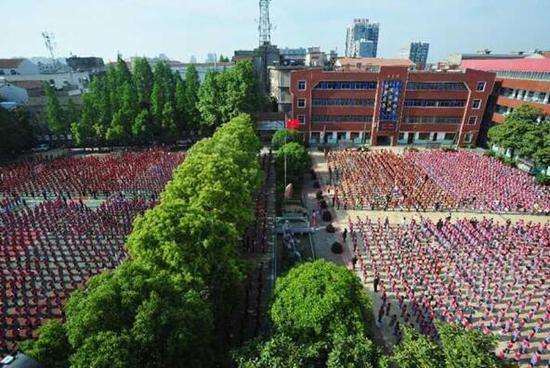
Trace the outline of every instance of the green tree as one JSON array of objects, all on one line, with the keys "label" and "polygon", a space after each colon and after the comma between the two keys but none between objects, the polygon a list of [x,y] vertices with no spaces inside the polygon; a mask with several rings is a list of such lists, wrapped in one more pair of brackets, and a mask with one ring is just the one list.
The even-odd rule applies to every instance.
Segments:
[{"label": "green tree", "polygon": [[145,109],[149,108],[151,101],[150,102],[153,85],[153,73],[149,63],[146,58],[135,58],[133,62],[133,77],[134,83],[136,87],[138,98],[139,104],[141,109]]},{"label": "green tree", "polygon": [[218,72],[210,70],[205,74],[205,79],[198,92],[198,101],[197,106],[202,118],[200,127],[199,129],[202,135],[208,135],[212,134],[222,121],[221,105],[223,97],[222,92],[223,86],[219,84]]},{"label": "green tree", "polygon": [[178,134],[180,137],[184,131],[188,129],[186,125],[186,106],[185,85],[178,73],[176,74],[175,97],[175,118]]},{"label": "green tree", "polygon": [[137,142],[144,143],[152,132],[151,133],[150,119],[150,115],[147,109],[143,109],[137,116],[132,126],[132,135]]},{"label": "green tree", "polygon": [[8,110],[0,107],[0,154],[17,153],[30,148],[32,145],[34,140],[33,135],[33,129],[28,112],[22,107],[18,107]]},{"label": "green tree", "polygon": [[64,327],[62,323],[56,320],[49,320],[40,326],[36,332],[38,336],[36,340],[26,340],[19,344],[19,349],[29,356],[41,363],[45,368],[68,368],[69,364],[68,360],[71,353],[71,347],[68,341]]},{"label": "green tree", "polygon": [[91,367],[96,368],[125,368],[136,367],[133,363],[133,358],[130,351],[131,342],[129,337],[125,334],[120,334],[110,331],[102,331],[85,339],[84,344],[75,353],[71,358],[71,368],[87,368]]},{"label": "green tree", "polygon": [[537,164],[547,166],[550,162],[550,146],[546,143],[549,141],[550,129],[548,124],[538,122],[538,119],[544,115],[543,111],[537,108],[527,104],[523,104],[506,117],[504,123],[495,126],[489,129],[488,136],[490,143],[503,148],[511,150],[513,154],[517,153],[524,157],[533,158]]},{"label": "green tree", "polygon": [[454,324],[436,323],[436,325],[441,342],[443,353],[445,357],[445,368],[452,368],[468,367],[473,368],[495,368],[499,366],[494,350],[496,347],[497,339],[494,335],[486,336],[480,329],[467,330]]},{"label": "green tree", "polygon": [[46,104],[47,124],[48,128],[53,134],[58,135],[66,135],[70,126],[66,122],[63,111],[61,107],[57,96],[54,87],[48,83],[44,83],[45,92],[46,98]]},{"label": "green tree", "polygon": [[282,179],[284,174],[285,158],[286,156],[286,162],[287,182],[295,184],[299,187],[302,184],[304,175],[310,167],[310,159],[306,149],[300,143],[292,142],[284,145],[278,150],[275,156],[275,163],[278,175]]},{"label": "green tree", "polygon": [[430,339],[412,328],[406,327],[402,327],[403,338],[400,344],[395,347],[392,359],[394,361],[398,368],[435,368],[440,367],[444,359],[443,353],[438,345]]},{"label": "green tree", "polygon": [[287,143],[294,142],[300,143],[303,142],[303,137],[302,133],[296,130],[292,129],[288,129],[284,128],[286,129],[281,129],[276,131],[273,136],[271,144],[273,149],[277,150],[285,144]]},{"label": "green tree", "polygon": [[199,92],[200,86],[200,82],[199,75],[195,66],[191,65],[186,69],[185,84],[185,119],[191,129],[198,131],[200,127],[201,114],[198,108]]},{"label": "green tree", "polygon": [[291,269],[288,274],[278,279],[275,288],[270,314],[273,330],[272,338],[264,343],[258,343],[246,348],[237,355],[236,361],[241,368],[260,367],[269,367],[269,361],[274,362],[276,367],[313,367],[324,366],[332,368],[341,367],[379,367],[379,353],[367,336],[369,326],[372,322],[371,304],[358,278],[347,269],[322,260],[309,263],[305,263]]}]

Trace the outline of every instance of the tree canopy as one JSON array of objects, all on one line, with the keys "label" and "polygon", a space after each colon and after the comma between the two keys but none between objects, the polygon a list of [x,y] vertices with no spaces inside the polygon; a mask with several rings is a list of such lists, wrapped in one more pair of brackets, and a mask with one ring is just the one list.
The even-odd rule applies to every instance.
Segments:
[{"label": "tree canopy", "polygon": [[502,148],[509,149],[522,156],[532,159],[539,165],[546,166],[550,166],[550,124],[543,121],[538,123],[538,119],[545,115],[543,111],[531,105],[523,104],[506,117],[504,123],[495,126],[489,129],[488,136],[490,143],[498,146]]},{"label": "tree canopy", "polygon": [[264,342],[257,342],[246,348],[235,358],[240,368],[281,367],[378,367],[379,353],[368,337],[368,329],[372,321],[371,304],[358,278],[348,270],[325,261],[320,260],[302,264],[291,269],[288,274],[278,279],[275,288],[270,314],[273,330],[272,337]]},{"label": "tree canopy", "polygon": [[494,353],[497,339],[493,336],[486,336],[479,330],[466,330],[456,325],[437,322],[436,325],[440,340],[439,344],[427,337],[408,327],[402,328],[403,334],[402,342],[395,347],[392,359],[398,368],[453,368],[466,367],[479,368],[484,367],[489,368],[501,366]]},{"label": "tree canopy", "polygon": [[303,137],[302,133],[297,130],[292,129],[288,129],[284,128],[286,129],[281,129],[275,132],[272,138],[272,143],[271,141],[272,148],[276,150],[283,146],[285,143],[295,142],[299,143],[303,142]]}]

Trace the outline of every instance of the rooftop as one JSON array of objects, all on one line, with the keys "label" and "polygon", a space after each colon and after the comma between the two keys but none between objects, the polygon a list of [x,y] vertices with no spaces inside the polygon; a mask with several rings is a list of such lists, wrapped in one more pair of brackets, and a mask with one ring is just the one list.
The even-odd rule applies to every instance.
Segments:
[{"label": "rooftop", "polygon": [[338,58],[336,62],[338,66],[374,66],[414,66],[414,63],[408,59],[402,59],[380,58],[354,58],[344,57],[342,58]]},{"label": "rooftop", "polygon": [[550,72],[550,58],[518,58],[516,59],[501,59],[479,60],[463,60],[461,66],[464,69],[473,69],[487,71],[495,71],[493,72],[504,71],[529,72]]},{"label": "rooftop", "polygon": [[0,59],[0,68],[4,69],[13,68],[17,68],[21,62],[25,59],[21,58],[12,58],[10,59]]}]

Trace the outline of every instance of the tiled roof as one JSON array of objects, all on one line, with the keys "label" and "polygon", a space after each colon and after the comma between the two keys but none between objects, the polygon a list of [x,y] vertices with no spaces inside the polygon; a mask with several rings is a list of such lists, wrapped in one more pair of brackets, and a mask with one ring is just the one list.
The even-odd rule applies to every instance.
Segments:
[{"label": "tiled roof", "polygon": [[12,58],[10,59],[0,59],[0,68],[5,69],[13,68],[17,68],[21,62],[25,59],[21,58]]},{"label": "tiled roof", "polygon": [[463,69],[473,69],[487,71],[507,71],[530,72],[550,72],[550,59],[546,58],[522,58],[520,59],[509,59],[487,60],[463,60],[461,65]]}]

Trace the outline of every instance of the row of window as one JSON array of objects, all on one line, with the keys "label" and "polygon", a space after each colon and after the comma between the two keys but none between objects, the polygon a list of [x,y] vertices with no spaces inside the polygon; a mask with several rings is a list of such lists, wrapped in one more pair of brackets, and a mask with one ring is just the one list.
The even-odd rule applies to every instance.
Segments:
[{"label": "row of window", "polygon": [[[320,81],[314,89],[327,90],[352,90],[356,89],[363,90],[375,90],[377,86],[377,81]],[[406,90],[417,91],[433,90],[438,91],[467,91],[466,85],[462,82],[408,82]],[[476,85],[476,92],[484,92],[486,85],[486,81],[479,81]],[[306,80],[299,80],[297,84],[299,90],[303,91],[306,90]]]},{"label": "row of window", "polygon": [[411,91],[434,90],[443,91],[441,90],[450,91],[467,91],[467,88],[463,82],[408,82],[406,89]]},{"label": "row of window", "polygon": [[546,103],[550,104],[550,99],[548,99],[548,93],[540,91],[540,92],[535,91],[523,90],[508,88],[501,88],[499,91],[499,95],[508,98],[512,99],[516,99],[531,102]]},{"label": "row of window", "polygon": [[[315,89],[320,90],[375,90],[377,86],[377,81],[320,81],[315,87]],[[305,81],[304,83],[304,90],[305,88]],[[300,90],[300,84],[298,88]]]},{"label": "row of window", "polygon": [[374,106],[374,99],[361,99],[339,98],[326,99],[324,98],[314,98],[312,101],[313,106],[355,106],[370,107]]},{"label": "row of window", "polygon": [[464,100],[442,100],[420,99],[406,99],[404,103],[405,107],[464,107],[467,102]]},{"label": "row of window", "polygon": [[408,123],[441,124],[456,124],[461,123],[463,117],[456,117],[434,116],[406,116],[404,119],[404,123]]},{"label": "row of window", "polygon": [[372,122],[372,115],[313,115],[311,119],[313,123],[322,122]]}]

